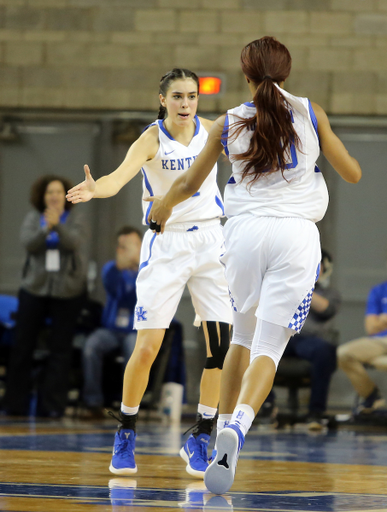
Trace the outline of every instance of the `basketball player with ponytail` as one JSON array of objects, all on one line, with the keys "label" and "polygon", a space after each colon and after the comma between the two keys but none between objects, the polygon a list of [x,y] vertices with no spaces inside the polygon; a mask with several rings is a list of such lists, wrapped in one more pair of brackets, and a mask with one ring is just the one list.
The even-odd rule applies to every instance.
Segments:
[{"label": "basketball player with ponytail", "polygon": [[301,329],[308,312],[321,258],[319,233],[315,223],[323,218],[328,204],[328,194],[324,178],[316,165],[320,150],[343,179],[350,183],[357,183],[361,177],[361,170],[357,161],[349,155],[344,146],[331,129],[327,116],[321,107],[305,98],[293,96],[282,88],[291,70],[291,57],[286,47],[270,36],[249,43],[241,52],[241,65],[253,100],[230,110],[213,124],[206,146],[190,169],[177,179],[167,195],[154,201],[150,214],[162,233],[172,207],[193,194],[205,179],[224,148],[232,164],[232,175],[225,189],[225,213],[229,220],[224,224],[225,252],[221,257],[233,302],[233,335],[222,373],[218,428],[224,427],[218,435],[216,443],[217,454],[203,477],[207,488],[217,494],[225,493],[232,485],[239,453],[254,418],[272,387],[277,367],[290,337]]},{"label": "basketball player with ponytail", "polygon": [[[137,331],[136,346],[125,370],[119,430],[116,434],[110,471],[119,475],[129,475],[138,472],[134,456],[137,416],[140,403],[147,386],[151,367],[160,349],[165,333],[176,311],[187,283],[195,310],[202,322],[207,345],[207,357],[201,380],[197,425],[179,453],[187,464],[186,471],[193,476],[202,478],[208,465],[207,448],[219,400],[221,369],[228,348],[232,315],[230,300],[223,267],[219,260],[224,241],[220,219],[224,213],[223,203],[216,181],[217,168],[215,162],[208,176],[198,191],[174,209],[161,238],[149,230],[145,233],[142,245],[139,272],[136,284],[137,299],[134,327]],[[67,199],[74,203],[113,196],[141,170],[143,175],[143,223],[154,227],[152,219],[148,219],[152,197],[166,193],[175,179],[189,168],[205,145],[212,122],[196,115],[199,92],[199,79],[193,72],[185,69],[174,69],[162,77],[159,90],[160,106],[159,116],[130,148],[122,164],[112,173],[94,181],[87,166],[85,166],[85,181],[68,191]]]}]

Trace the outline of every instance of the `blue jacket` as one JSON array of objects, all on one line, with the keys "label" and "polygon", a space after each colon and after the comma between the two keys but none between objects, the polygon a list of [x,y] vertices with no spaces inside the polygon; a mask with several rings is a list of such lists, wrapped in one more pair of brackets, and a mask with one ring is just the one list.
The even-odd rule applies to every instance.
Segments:
[{"label": "blue jacket", "polygon": [[102,324],[105,328],[121,332],[131,332],[133,328],[134,310],[137,298],[135,285],[138,272],[137,270],[118,270],[114,260],[106,263],[102,270],[102,279],[107,295],[107,300],[103,311],[102,320]]},{"label": "blue jacket", "polygon": [[[387,281],[375,286],[370,290],[367,302],[366,309],[366,315],[378,315],[383,313],[387,313]],[[371,336],[375,337],[382,337],[387,336],[387,329]]]}]

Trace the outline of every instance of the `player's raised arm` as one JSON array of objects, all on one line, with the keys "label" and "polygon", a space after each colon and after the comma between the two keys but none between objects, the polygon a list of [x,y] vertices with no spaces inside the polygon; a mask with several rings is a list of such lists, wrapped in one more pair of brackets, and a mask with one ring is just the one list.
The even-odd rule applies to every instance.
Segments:
[{"label": "player's raised arm", "polygon": [[350,183],[356,183],[360,180],[362,173],[360,166],[356,159],[350,156],[342,141],[336,136],[332,130],[327,116],[325,112],[320,106],[313,102],[312,103],[313,109],[316,115],[318,123],[318,132],[321,144],[322,151],[324,155],[335,170],[344,180]]},{"label": "player's raised arm", "polygon": [[216,120],[212,126],[209,135],[206,145],[198,156],[193,164],[187,171],[174,181],[170,189],[164,197],[160,198],[156,198],[152,197],[153,204],[148,219],[150,223],[152,221],[161,226],[161,234],[164,230],[165,224],[172,212],[172,208],[176,205],[187,199],[197,192],[215,165],[223,149],[221,141],[225,119],[225,114]]},{"label": "player's raised arm", "polygon": [[110,197],[118,193],[120,189],[136,175],[146,161],[152,159],[157,152],[158,148],[158,140],[157,129],[150,127],[147,131],[142,134],[139,139],[132,144],[124,160],[118,168],[113,172],[94,181],[88,166],[84,165],[85,176],[85,180],[68,191],[66,197],[68,201],[73,203],[86,202],[93,198],[105,198]]}]

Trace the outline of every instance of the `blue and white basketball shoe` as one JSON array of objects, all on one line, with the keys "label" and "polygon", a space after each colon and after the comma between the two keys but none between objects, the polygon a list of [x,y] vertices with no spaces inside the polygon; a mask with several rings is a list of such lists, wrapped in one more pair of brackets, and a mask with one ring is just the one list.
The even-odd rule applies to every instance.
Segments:
[{"label": "blue and white basketball shoe", "polygon": [[197,478],[203,478],[208,465],[208,455],[207,450],[210,438],[210,435],[204,433],[200,433],[197,435],[191,434],[190,436],[180,451],[180,455],[187,464],[186,469],[187,473]]},{"label": "blue and white basketball shoe", "polygon": [[216,444],[217,451],[216,456],[206,471],[204,477],[204,482],[208,490],[215,494],[222,494],[228,491],[231,487],[234,480],[236,467],[240,450],[243,446],[245,438],[239,428],[234,424],[230,424],[218,434]]},{"label": "blue and white basketball shoe", "polygon": [[136,435],[133,430],[120,428],[115,435],[112,460],[109,468],[110,472],[119,475],[130,475],[137,472],[137,467],[135,461],[135,443]]}]

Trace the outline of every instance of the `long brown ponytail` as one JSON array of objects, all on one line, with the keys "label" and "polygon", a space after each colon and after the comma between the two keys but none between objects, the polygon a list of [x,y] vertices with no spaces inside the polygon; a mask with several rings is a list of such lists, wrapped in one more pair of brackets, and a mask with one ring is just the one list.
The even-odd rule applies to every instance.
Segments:
[{"label": "long brown ponytail", "polygon": [[241,65],[243,73],[251,82],[257,86],[253,101],[257,111],[256,116],[235,123],[236,130],[234,133],[236,137],[245,128],[253,132],[248,150],[241,154],[234,156],[235,160],[243,160],[246,164],[243,172],[242,179],[248,178],[249,183],[253,183],[264,173],[280,170],[283,175],[290,160],[291,144],[299,145],[299,139],[293,127],[292,116],[289,105],[275,83],[283,82],[289,75],[291,68],[291,56],[286,47],[274,38],[266,36],[245,46],[241,54]]}]

